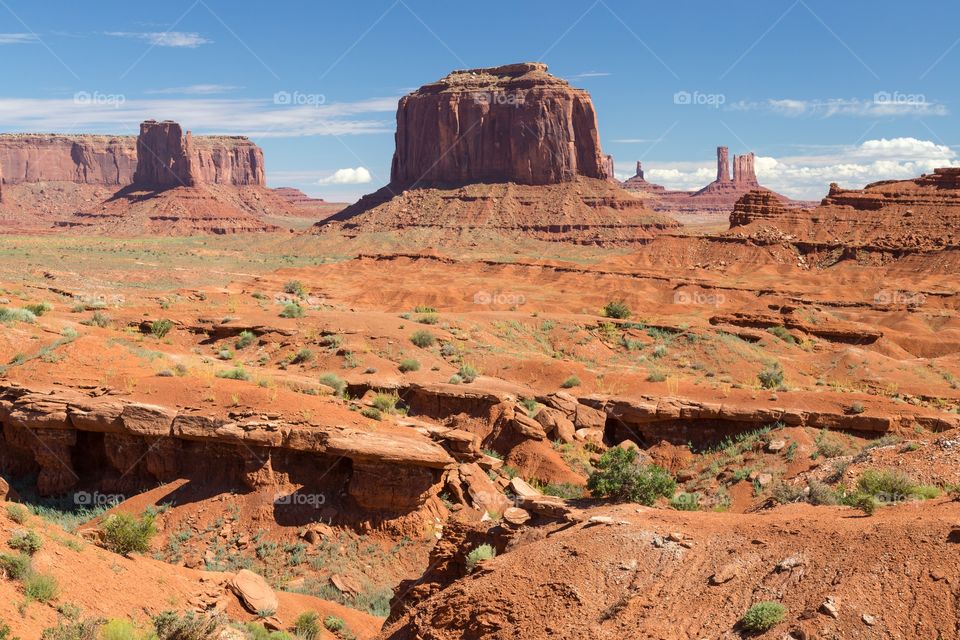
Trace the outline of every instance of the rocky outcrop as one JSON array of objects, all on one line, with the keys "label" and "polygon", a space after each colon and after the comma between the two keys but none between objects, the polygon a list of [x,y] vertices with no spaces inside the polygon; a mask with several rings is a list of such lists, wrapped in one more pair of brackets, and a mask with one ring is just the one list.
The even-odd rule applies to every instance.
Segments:
[{"label": "rocky outcrop", "polygon": [[521,63],[492,68],[455,71],[439,81],[424,86],[400,100],[397,116],[396,150],[392,164],[391,183],[399,188],[460,185],[481,182],[514,182],[519,184],[540,185],[571,181],[577,176],[605,179],[609,176],[608,162],[600,147],[595,111],[589,94],[548,73],[546,65],[539,63]]},{"label": "rocky outcrop", "polygon": [[171,121],[156,122],[151,120],[142,123],[137,141],[137,167],[133,181],[136,186],[154,189],[194,186],[202,181],[199,172],[194,169],[191,135],[188,131],[185,137],[179,124]]},{"label": "rocky outcrop", "polygon": [[272,483],[275,467],[296,465],[334,469],[340,460],[348,461],[345,491],[360,508],[385,513],[407,513],[437,493],[442,472],[456,464],[448,452],[430,437],[411,429],[360,430],[346,426],[288,422],[254,414],[220,416],[129,401],[97,391],[85,392],[57,389],[30,389],[12,384],[0,388],[1,467],[30,468],[38,473],[37,488],[42,495],[58,495],[88,482],[166,482],[191,469],[205,473],[240,473],[248,487]]},{"label": "rocky outcrop", "polygon": [[70,182],[101,185],[123,186],[132,182],[137,160],[135,137],[125,136],[6,134],[0,136],[0,172],[4,185],[41,182]]},{"label": "rocky outcrop", "polygon": [[604,245],[644,244],[660,231],[677,227],[676,221],[646,209],[643,200],[632,196],[609,178],[612,160],[600,150],[596,118],[589,95],[548,74],[545,64],[525,63],[487,69],[455,72],[402,98],[397,112],[398,128],[390,185],[317,224],[317,232],[335,230],[349,236],[361,233],[416,228],[454,237],[476,232],[527,236],[542,240]]},{"label": "rocky outcrop", "polygon": [[729,151],[727,147],[722,146],[717,148],[717,179],[696,192],[666,190],[663,186],[645,181],[640,163],[637,163],[637,174],[623,183],[624,188],[644,195],[648,206],[655,211],[671,214],[706,214],[729,215],[740,198],[751,191],[761,191],[768,194],[786,208],[798,208],[812,205],[812,203],[792,200],[763,187],[759,184],[755,172],[755,157],[753,153],[733,156],[733,176],[731,180]]},{"label": "rocky outcrop", "polygon": [[763,240],[767,238],[823,247],[844,247],[885,251],[934,251],[960,247],[960,168],[941,168],[912,180],[884,181],[870,184],[862,189],[843,189],[831,183],[829,192],[819,205],[802,210],[785,209],[765,194],[753,192],[744,195],[737,204],[730,218],[731,234]]},{"label": "rocky outcrop", "polygon": [[[2,134],[0,138],[0,174],[3,186],[48,182],[63,182],[114,187],[122,187],[133,183],[138,161],[138,138],[133,136],[31,134]],[[194,168],[194,176],[207,184],[234,185],[265,185],[263,151],[246,137],[192,136],[192,155],[190,162]]]}]

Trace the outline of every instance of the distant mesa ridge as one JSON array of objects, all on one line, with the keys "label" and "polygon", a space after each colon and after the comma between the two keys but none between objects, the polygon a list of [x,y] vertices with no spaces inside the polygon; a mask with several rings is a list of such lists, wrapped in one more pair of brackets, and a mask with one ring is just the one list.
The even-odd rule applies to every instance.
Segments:
[{"label": "distant mesa ridge", "polygon": [[[140,152],[137,136],[34,134],[0,134],[0,174],[4,185],[46,182],[69,182],[82,184],[121,187],[133,184]],[[207,184],[230,185],[266,185],[263,151],[247,138],[239,136],[193,136],[189,162],[194,178]],[[145,128],[180,126],[175,123],[148,121],[141,126],[141,137]]]}]

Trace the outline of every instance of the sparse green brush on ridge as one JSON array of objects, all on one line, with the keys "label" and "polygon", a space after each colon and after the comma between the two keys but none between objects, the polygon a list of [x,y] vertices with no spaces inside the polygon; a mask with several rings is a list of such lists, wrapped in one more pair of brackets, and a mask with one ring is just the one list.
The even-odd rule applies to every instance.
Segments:
[{"label": "sparse green brush on ridge", "polygon": [[424,330],[419,330],[411,335],[410,341],[416,346],[421,348],[425,348],[435,345],[436,339],[431,332]]},{"label": "sparse green brush on ridge", "polygon": [[599,497],[608,497],[618,501],[629,501],[651,506],[661,497],[672,497],[676,489],[676,482],[667,471],[654,465],[643,466],[636,463],[637,454],[635,450],[616,447],[605,452],[596,464],[596,470],[590,475],[587,485],[593,495]]},{"label": "sparse green brush on ridge", "polygon": [[51,576],[34,573],[29,573],[24,580],[24,590],[28,599],[43,603],[47,603],[56,598],[59,593],[59,586],[55,578]]},{"label": "sparse green brush on ridge", "polygon": [[563,381],[560,386],[563,388],[567,389],[579,386],[581,383],[580,379],[576,376],[570,376]]},{"label": "sparse green brush on ridge", "polygon": [[787,609],[780,603],[768,601],[764,601],[753,605],[749,608],[740,621],[743,628],[747,631],[757,633],[766,631],[783,622],[786,618]]},{"label": "sparse green brush on ridge", "polygon": [[610,301],[603,309],[603,316],[615,319],[628,319],[631,315],[631,311],[624,301]]},{"label": "sparse green brush on ridge", "polygon": [[304,310],[298,303],[287,303],[279,315],[283,318],[300,318],[304,316]]},{"label": "sparse green brush on ridge", "polygon": [[468,572],[472,572],[481,561],[488,560],[496,556],[496,551],[490,544],[481,544],[469,552],[466,557],[466,565]]},{"label": "sparse green brush on ridge", "polygon": [[401,361],[398,368],[402,372],[414,372],[419,370],[421,366],[419,362],[415,359],[408,358]]},{"label": "sparse green brush on ridge", "polygon": [[246,381],[250,380],[250,374],[241,366],[237,366],[237,367],[230,369],[219,371],[216,373],[216,377],[224,379],[229,379],[233,380]]},{"label": "sparse green brush on ridge", "polygon": [[150,329],[151,334],[155,336],[156,338],[161,339],[165,337],[173,327],[173,321],[166,319],[158,319],[151,324]]},{"label": "sparse green brush on ridge", "polygon": [[347,383],[341,378],[335,374],[330,372],[322,374],[319,378],[319,382],[324,385],[330,387],[335,390],[335,395],[342,397],[347,389]]},{"label": "sparse green brush on ridge", "polygon": [[34,323],[36,320],[36,316],[30,311],[26,309],[15,309],[0,307],[0,323],[12,324],[17,322],[28,323]]},{"label": "sparse green brush on ridge", "polygon": [[8,542],[8,546],[15,550],[21,551],[29,555],[33,555],[42,548],[42,541],[39,535],[33,530],[28,529],[14,532]]},{"label": "sparse green brush on ridge", "polygon": [[238,350],[244,349],[252,344],[256,341],[256,335],[252,332],[248,330],[245,330],[240,333],[235,343],[235,348]]},{"label": "sparse green brush on ridge", "polygon": [[305,296],[305,290],[303,284],[298,280],[292,280],[285,283],[284,288],[284,292],[302,298]]},{"label": "sparse green brush on ridge", "polygon": [[131,553],[145,553],[149,550],[152,537],[156,534],[153,514],[146,513],[137,518],[128,513],[120,512],[108,516],[102,526],[104,544],[108,549],[125,556]]}]

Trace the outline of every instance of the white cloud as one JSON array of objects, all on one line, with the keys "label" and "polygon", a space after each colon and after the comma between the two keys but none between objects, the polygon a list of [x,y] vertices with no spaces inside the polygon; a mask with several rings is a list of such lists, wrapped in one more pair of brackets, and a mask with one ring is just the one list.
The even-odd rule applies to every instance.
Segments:
[{"label": "white cloud", "polygon": [[195,32],[184,32],[168,31],[166,32],[106,32],[110,36],[145,40],[154,46],[181,48],[196,48],[202,45],[213,42]]},{"label": "white cloud", "polygon": [[318,184],[328,185],[333,184],[339,185],[360,184],[366,184],[372,182],[372,177],[370,171],[362,166],[355,168],[349,168],[339,169],[330,176],[319,180]]},{"label": "white cloud", "polygon": [[148,90],[144,92],[152,95],[165,94],[194,95],[213,95],[227,93],[240,88],[236,86],[215,84],[197,84],[183,87],[176,87]]},{"label": "white cloud", "polygon": [[725,108],[731,111],[763,111],[787,117],[811,117],[828,118],[836,116],[861,117],[914,116],[946,116],[950,113],[945,105],[930,101],[922,94],[906,94],[899,92],[879,92],[871,99],[854,99],[836,98],[811,100],[793,99],[769,99],[761,101],[740,101],[732,103]]},{"label": "white cloud", "polygon": [[[857,146],[837,146],[819,149],[817,154],[774,157],[757,156],[754,164],[760,184],[795,199],[818,200],[827,194],[829,183],[836,182],[846,188],[861,188],[869,183],[889,179],[907,179],[931,172],[935,168],[960,165],[960,159],[952,148],[930,141],[908,137],[868,140]],[[700,189],[716,177],[716,162],[658,162],[644,160],[645,176],[649,181],[663,185],[670,189],[691,190]],[[626,172],[633,168],[630,164],[624,163],[617,166]]]},{"label": "white cloud", "polygon": [[13,44],[26,44],[39,42],[39,38],[35,34],[29,33],[0,33],[0,45]]},{"label": "white cloud", "polygon": [[62,99],[34,99],[0,98],[0,118],[6,132],[33,132],[133,134],[139,130],[139,123],[148,119],[172,119],[198,134],[246,135],[255,138],[393,133],[397,97],[372,98],[355,102],[292,106],[276,104],[273,98],[265,99],[199,98],[183,99],[137,99],[122,95],[123,100],[115,100],[107,104],[97,100],[88,100],[81,104],[72,98]]}]

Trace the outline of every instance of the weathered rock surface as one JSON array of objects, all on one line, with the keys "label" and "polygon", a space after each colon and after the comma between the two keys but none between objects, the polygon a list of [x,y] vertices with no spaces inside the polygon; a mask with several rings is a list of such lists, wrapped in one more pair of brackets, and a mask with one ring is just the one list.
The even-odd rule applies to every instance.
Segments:
[{"label": "weathered rock surface", "polygon": [[608,178],[607,158],[601,151],[594,108],[588,93],[550,75],[545,64],[521,63],[492,68],[455,71],[439,81],[424,86],[400,100],[397,118],[397,145],[392,167],[391,182],[399,187],[459,185],[480,182],[510,182],[533,185],[553,184],[573,180],[577,175],[600,179]]},{"label": "weathered rock surface", "polygon": [[797,208],[810,205],[813,203],[792,200],[759,185],[755,172],[755,157],[753,153],[733,156],[733,176],[731,180],[729,152],[727,147],[722,146],[717,148],[717,177],[715,181],[694,192],[666,190],[663,186],[651,183],[645,180],[640,162],[637,163],[637,175],[622,183],[625,189],[642,194],[645,198],[648,206],[655,211],[673,214],[716,214],[729,215],[741,197],[755,190],[768,195],[771,200],[786,208]]},{"label": "weathered rock surface", "polygon": [[184,135],[179,124],[171,121],[146,121],[141,124],[137,144],[137,167],[133,181],[137,186],[156,189],[194,186],[201,181],[199,174],[193,167],[191,133]]},{"label": "weathered rock surface", "polygon": [[253,613],[263,613],[267,615],[272,615],[280,605],[276,594],[263,577],[246,569],[242,569],[230,579],[229,586],[247,610]]},{"label": "weathered rock surface", "polygon": [[846,190],[832,183],[829,193],[818,206],[800,210],[784,208],[766,194],[754,192],[747,193],[738,202],[730,218],[731,235],[746,236],[759,240],[799,242],[827,247],[842,246],[883,250],[935,251],[958,247],[960,241],[960,168],[943,168],[911,180],[876,182],[858,190]]},{"label": "weathered rock surface", "polygon": [[590,95],[547,73],[547,67],[539,63],[525,63],[487,69],[457,71],[402,98],[398,107],[396,145],[390,184],[317,225],[321,230],[338,229],[347,234],[417,228],[458,236],[465,231],[518,234],[545,240],[609,245],[643,243],[660,231],[678,226],[674,220],[646,209],[642,200],[629,194],[610,178],[610,159],[600,148],[596,117]]}]

